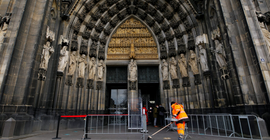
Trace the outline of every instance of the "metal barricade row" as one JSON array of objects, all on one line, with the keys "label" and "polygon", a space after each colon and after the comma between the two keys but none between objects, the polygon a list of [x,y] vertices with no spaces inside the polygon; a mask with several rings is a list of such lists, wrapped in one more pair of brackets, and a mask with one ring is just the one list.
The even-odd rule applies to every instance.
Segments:
[{"label": "metal barricade row", "polygon": [[[86,138],[88,136],[86,135],[101,134],[135,134],[142,135],[142,140],[145,136],[145,133],[141,133],[140,129],[141,130],[142,129],[141,125],[141,121],[139,119],[141,119],[141,114],[131,116],[127,114],[90,114],[85,117],[85,122],[83,138],[82,139]],[[133,121],[138,123],[134,124],[136,123],[129,124],[132,126],[130,126],[131,128],[128,127],[128,119],[130,116],[132,120],[137,119],[139,120],[138,121]]]},{"label": "metal barricade row", "polygon": [[246,139],[263,139],[261,133],[259,124],[258,119],[258,117],[254,115],[243,115],[221,114],[189,114],[190,122],[187,123],[187,124],[189,128],[189,133],[194,134],[204,135],[208,135],[224,137],[230,137]]}]

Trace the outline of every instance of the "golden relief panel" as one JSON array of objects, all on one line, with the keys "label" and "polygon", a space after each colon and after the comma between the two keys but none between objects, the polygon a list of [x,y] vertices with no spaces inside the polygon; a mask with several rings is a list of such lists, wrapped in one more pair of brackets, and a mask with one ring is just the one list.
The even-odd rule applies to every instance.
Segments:
[{"label": "golden relief panel", "polygon": [[[145,25],[144,25],[139,21],[133,18],[130,18],[121,25],[116,31],[113,35],[109,44],[108,52],[107,55],[107,59],[112,60],[116,60],[120,59],[125,60],[132,58],[139,59],[145,59],[143,60],[152,59],[158,59],[158,53],[157,46],[151,34]],[[132,47],[132,52],[131,50]]]}]

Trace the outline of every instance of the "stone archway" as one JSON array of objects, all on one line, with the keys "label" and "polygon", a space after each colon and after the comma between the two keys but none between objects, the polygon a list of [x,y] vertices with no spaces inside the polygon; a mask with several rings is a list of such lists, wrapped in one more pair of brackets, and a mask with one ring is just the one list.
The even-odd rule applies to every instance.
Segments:
[{"label": "stone archway", "polygon": [[[71,52],[75,51],[81,55],[89,55],[88,64],[90,59],[95,58],[96,64],[103,63],[105,69],[104,74],[106,74],[105,64],[108,59],[107,55],[109,42],[115,32],[124,21],[130,17],[135,17],[144,24],[151,33],[156,43],[158,57],[154,57],[157,61],[157,65],[161,65],[161,61],[169,61],[170,59],[178,57],[177,53],[190,53],[186,50],[195,50],[195,36],[200,33],[197,33],[197,21],[194,14],[196,12],[188,1],[176,0],[172,0],[168,1],[160,0],[151,1],[147,0],[123,0],[119,1],[113,0],[106,0],[98,1],[95,0],[91,1],[78,1],[73,8],[69,11],[70,17],[67,27],[64,31],[64,36],[71,39]],[[104,109],[104,102],[105,84],[106,81],[102,80],[96,81],[96,79],[79,79],[73,77],[74,84],[79,85],[78,88],[83,88],[84,82],[88,89],[98,90],[96,91],[103,95],[97,97],[100,102],[99,109]],[[170,90],[170,96],[178,95],[177,91],[176,91],[171,88],[178,88],[180,83],[179,80],[169,81],[165,81],[161,79],[160,83],[162,83],[160,89],[162,97],[167,96],[163,90],[164,89]],[[67,78],[68,83],[72,83],[72,79],[68,77]]]}]

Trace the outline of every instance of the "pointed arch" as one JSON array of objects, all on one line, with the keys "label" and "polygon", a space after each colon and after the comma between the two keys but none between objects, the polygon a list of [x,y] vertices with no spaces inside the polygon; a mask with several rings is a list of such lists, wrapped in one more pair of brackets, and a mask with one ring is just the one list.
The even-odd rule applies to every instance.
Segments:
[{"label": "pointed arch", "polygon": [[[108,45],[107,59],[112,60],[127,60],[131,57],[137,59],[153,60],[157,60],[158,56],[157,45],[149,29],[140,21],[132,16],[126,19],[117,27],[115,31],[112,35],[110,41]],[[132,56],[130,55],[133,54]]]}]

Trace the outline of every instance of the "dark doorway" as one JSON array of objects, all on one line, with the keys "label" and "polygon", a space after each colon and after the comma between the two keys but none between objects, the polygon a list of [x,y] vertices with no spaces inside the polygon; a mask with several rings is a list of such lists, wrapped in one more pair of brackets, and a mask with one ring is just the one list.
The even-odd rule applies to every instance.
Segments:
[{"label": "dark doorway", "polygon": [[107,66],[106,85],[106,94],[105,107],[107,111],[107,113],[114,114],[126,114],[127,112],[127,99],[128,95],[127,86],[127,66]]},{"label": "dark doorway", "polygon": [[126,114],[127,112],[127,102],[128,96],[127,85],[125,84],[107,84],[106,87],[106,101],[105,105],[107,110],[109,114]]},{"label": "dark doorway", "polygon": [[143,104],[145,104],[149,107],[148,108],[151,106],[153,107],[156,105],[154,104],[159,104],[161,103],[160,99],[159,84],[157,83],[140,83],[138,87],[139,91],[139,95],[142,99],[143,100]]},{"label": "dark doorway", "polygon": [[143,100],[143,104],[145,104],[148,109],[151,105],[153,108],[155,104],[159,104],[160,102],[159,82],[159,71],[158,66],[138,66],[138,89],[139,95],[142,99]]}]

